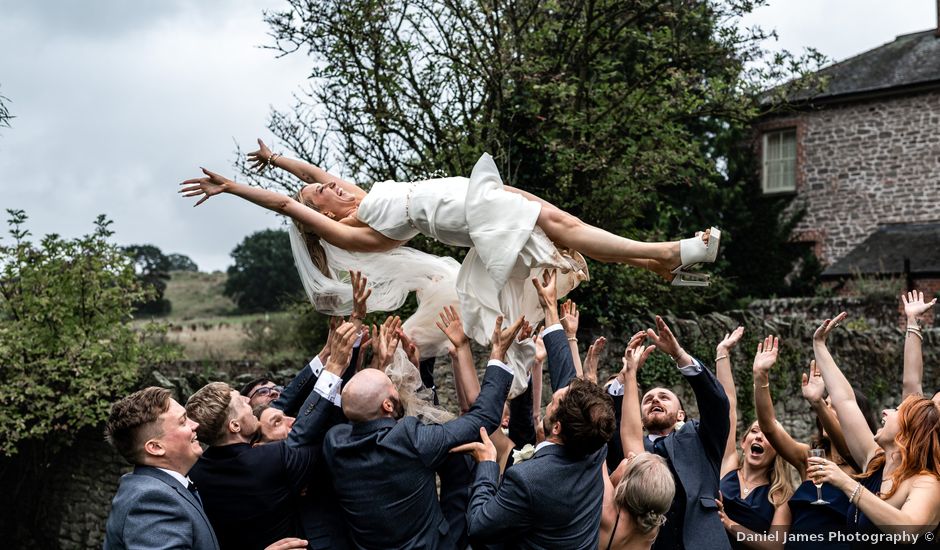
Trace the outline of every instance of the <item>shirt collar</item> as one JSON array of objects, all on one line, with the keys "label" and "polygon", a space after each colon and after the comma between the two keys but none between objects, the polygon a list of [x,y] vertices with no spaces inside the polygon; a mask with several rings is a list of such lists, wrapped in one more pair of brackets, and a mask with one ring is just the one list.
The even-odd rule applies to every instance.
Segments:
[{"label": "shirt collar", "polygon": [[188,489],[189,485],[191,481],[188,476],[184,476],[178,472],[173,470],[162,468],[156,468],[159,470],[164,472],[172,477],[181,484],[184,488]]}]

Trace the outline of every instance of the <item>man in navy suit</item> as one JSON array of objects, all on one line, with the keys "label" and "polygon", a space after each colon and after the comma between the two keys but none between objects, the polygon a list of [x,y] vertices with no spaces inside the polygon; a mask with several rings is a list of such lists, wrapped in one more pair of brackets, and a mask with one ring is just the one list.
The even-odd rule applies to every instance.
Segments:
[{"label": "man in navy suit", "polygon": [[555,289],[555,270],[545,273],[541,283],[534,280],[545,315],[544,342],[548,356],[548,367],[553,391],[552,402],[547,406],[543,424],[547,439],[538,445],[532,458],[507,469],[501,485],[495,448],[481,429],[482,443],[472,443],[453,450],[470,451],[478,463],[468,515],[470,540],[481,543],[504,543],[507,548],[545,548],[596,549],[604,488],[602,468],[606,454],[606,443],[616,426],[611,400],[600,387],[576,377],[571,352],[558,316]]},{"label": "man in navy suit", "polygon": [[682,412],[682,404],[673,392],[665,388],[654,388],[646,392],[640,402],[642,423],[648,434],[644,441],[645,449],[665,458],[676,480],[676,493],[665,524],[661,529],[653,548],[657,550],[671,550],[701,548],[728,549],[730,545],[718,515],[715,500],[718,496],[720,466],[729,430],[729,400],[714,374],[684,350],[662,318],[656,316],[657,331],[648,330],[647,335],[659,349],[672,357],[694,392],[700,413],[700,419],[685,422],[677,429],[677,422]]},{"label": "man in navy suit", "polygon": [[108,518],[103,548],[107,550],[142,549],[219,549],[219,543],[191,481],[185,476],[203,453],[196,435],[198,424],[188,418],[185,409],[171,397],[170,390],[149,386],[113,404],[106,428],[107,439],[127,461],[135,466],[133,472],[123,476]]},{"label": "man in navy suit", "polygon": [[251,441],[259,427],[246,398],[224,383],[212,383],[196,392],[187,403],[187,412],[200,423],[200,438],[210,446],[192,469],[191,475],[200,488],[208,515],[224,549],[260,549],[282,538],[298,536],[303,533],[297,513],[297,503],[302,492],[319,490],[309,486],[319,459],[323,436],[335,418],[342,375],[349,362],[352,346],[358,335],[354,323],[345,323],[337,329],[333,339],[330,357],[300,411],[287,439],[253,447]]},{"label": "man in navy suit", "polygon": [[493,335],[492,351],[479,396],[466,414],[454,420],[438,425],[426,425],[414,417],[403,417],[403,406],[396,388],[385,373],[376,369],[365,369],[357,373],[343,389],[342,408],[350,423],[337,425],[328,432],[324,446],[324,456],[333,480],[339,503],[349,526],[351,541],[359,548],[399,548],[450,549],[455,547],[462,533],[451,533],[449,523],[442,512],[436,491],[435,472],[447,459],[450,448],[475,439],[481,426],[488,430],[497,429],[512,378],[512,371],[503,363],[506,351],[521,327],[522,317],[505,331],[500,330],[501,316]]}]

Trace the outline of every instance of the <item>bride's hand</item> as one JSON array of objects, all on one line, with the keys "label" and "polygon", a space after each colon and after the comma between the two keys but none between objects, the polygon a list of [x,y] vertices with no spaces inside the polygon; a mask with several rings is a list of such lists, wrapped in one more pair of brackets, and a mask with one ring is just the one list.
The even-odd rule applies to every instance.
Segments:
[{"label": "bride's hand", "polygon": [[252,163],[253,163],[250,168],[254,170],[261,170],[266,166],[273,153],[260,138],[257,140],[259,147],[258,151],[249,152],[247,155],[247,160]]},{"label": "bride's hand", "polygon": [[184,186],[178,191],[185,197],[201,196],[194,206],[198,206],[204,202],[210,197],[216,195],[225,191],[228,185],[232,182],[223,176],[202,168],[203,173],[208,177],[191,179],[183,182],[179,185]]}]

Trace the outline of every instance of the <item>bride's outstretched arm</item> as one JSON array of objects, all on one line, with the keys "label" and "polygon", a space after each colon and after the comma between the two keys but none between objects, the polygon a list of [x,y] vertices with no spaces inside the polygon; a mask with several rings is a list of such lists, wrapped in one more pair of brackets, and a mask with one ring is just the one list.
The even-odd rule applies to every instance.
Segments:
[{"label": "bride's outstretched arm", "polygon": [[272,152],[261,139],[258,138],[259,150],[248,153],[247,158],[252,164],[251,168],[261,171],[270,165],[287,171],[299,179],[307,183],[316,183],[325,184],[334,182],[344,190],[360,200],[367,193],[353,183],[347,181],[305,161],[290,158]]},{"label": "bride's outstretched arm", "polygon": [[190,179],[181,183],[182,187],[179,192],[185,197],[200,197],[194,206],[198,206],[212,196],[225,192],[242,198],[267,209],[289,217],[308,228],[332,245],[354,252],[379,252],[392,249],[400,243],[384,236],[367,226],[359,226],[338,222],[304,205],[289,197],[276,192],[237,183],[220,175],[203,168],[203,172],[207,177]]}]

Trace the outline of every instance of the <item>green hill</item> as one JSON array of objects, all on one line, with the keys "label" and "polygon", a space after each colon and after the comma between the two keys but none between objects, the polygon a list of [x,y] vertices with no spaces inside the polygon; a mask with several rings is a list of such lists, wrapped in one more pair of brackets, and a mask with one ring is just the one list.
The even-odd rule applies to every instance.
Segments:
[{"label": "green hill", "polygon": [[165,320],[173,322],[237,315],[237,306],[231,299],[223,295],[223,291],[227,277],[224,272],[218,271],[211,273],[179,271],[173,271],[167,285],[164,296],[172,305],[172,310]]}]

